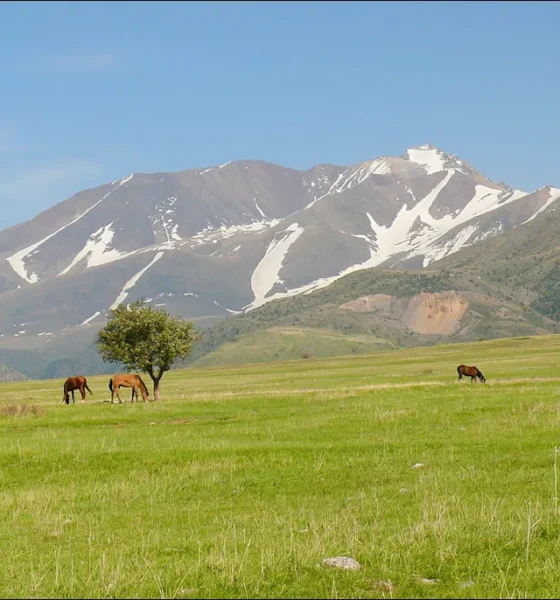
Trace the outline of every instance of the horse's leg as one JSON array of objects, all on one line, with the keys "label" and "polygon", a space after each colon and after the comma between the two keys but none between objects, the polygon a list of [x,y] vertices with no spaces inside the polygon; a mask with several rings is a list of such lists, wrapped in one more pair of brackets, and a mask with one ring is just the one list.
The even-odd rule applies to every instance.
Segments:
[{"label": "horse's leg", "polygon": [[74,390],[73,388],[71,392],[72,394],[72,402],[75,403]]},{"label": "horse's leg", "polygon": [[82,401],[83,404],[85,401],[86,395],[84,385],[82,384],[79,389],[81,395]]},{"label": "horse's leg", "polygon": [[117,386],[116,390],[116,394],[120,404],[121,402],[122,404],[122,401],[120,397],[119,390],[120,386]]}]

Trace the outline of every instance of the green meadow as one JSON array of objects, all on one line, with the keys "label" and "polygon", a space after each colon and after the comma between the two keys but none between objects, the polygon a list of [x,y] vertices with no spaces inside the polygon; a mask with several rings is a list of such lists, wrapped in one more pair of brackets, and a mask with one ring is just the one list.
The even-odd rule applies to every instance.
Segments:
[{"label": "green meadow", "polygon": [[[230,367],[192,368],[168,372],[162,380],[162,401],[130,404],[130,390],[123,390],[124,404],[109,404],[108,376],[87,377],[94,396],[70,406],[62,404],[62,379],[0,384],[0,597],[199,598],[390,598],[557,597],[560,592],[560,453],[560,335],[401,350],[384,350],[372,354]],[[477,364],[488,383],[457,382],[456,365]],[[362,567],[355,572],[324,566],[322,560],[338,556],[353,557]]]}]

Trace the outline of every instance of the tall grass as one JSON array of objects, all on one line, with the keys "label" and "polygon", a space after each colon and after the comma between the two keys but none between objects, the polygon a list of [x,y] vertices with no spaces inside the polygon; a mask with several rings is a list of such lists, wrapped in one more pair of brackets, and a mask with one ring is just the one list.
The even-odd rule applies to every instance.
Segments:
[{"label": "tall grass", "polygon": [[[560,377],[557,372],[560,336],[384,352],[367,356],[169,372],[162,381],[162,402],[109,404],[108,377],[87,378],[93,393],[85,404],[62,405],[62,380],[0,384],[0,498],[1,552],[0,593],[2,597],[498,597],[554,597],[560,587],[557,453],[560,425]],[[459,363],[476,364],[487,376],[487,384],[458,383],[455,368]],[[351,556],[361,563],[360,571],[342,571],[322,566],[324,557]]]}]

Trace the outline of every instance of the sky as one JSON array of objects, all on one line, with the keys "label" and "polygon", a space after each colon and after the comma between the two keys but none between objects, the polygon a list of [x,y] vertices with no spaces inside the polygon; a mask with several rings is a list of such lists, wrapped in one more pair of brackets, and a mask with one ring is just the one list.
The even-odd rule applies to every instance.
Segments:
[{"label": "sky", "polygon": [[321,163],[350,165],[380,156],[400,156],[408,147],[430,143],[469,162],[486,176],[527,192],[548,185],[560,186],[560,46],[558,42],[560,2],[352,2],[348,1],[148,2],[13,2],[0,2],[0,230],[33,217],[83,189],[92,188],[136,172],[168,172],[206,167],[243,159],[263,160],[302,170]]}]

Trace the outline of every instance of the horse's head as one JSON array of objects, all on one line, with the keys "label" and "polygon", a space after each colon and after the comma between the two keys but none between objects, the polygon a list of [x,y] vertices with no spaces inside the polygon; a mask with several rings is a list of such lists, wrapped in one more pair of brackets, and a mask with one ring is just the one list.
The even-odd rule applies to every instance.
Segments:
[{"label": "horse's head", "polygon": [[485,383],[486,381],[486,379],[483,374],[479,371],[478,375],[480,382]]}]

